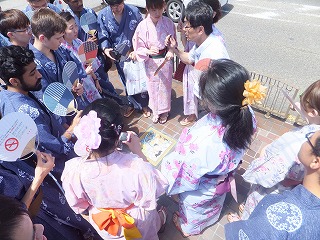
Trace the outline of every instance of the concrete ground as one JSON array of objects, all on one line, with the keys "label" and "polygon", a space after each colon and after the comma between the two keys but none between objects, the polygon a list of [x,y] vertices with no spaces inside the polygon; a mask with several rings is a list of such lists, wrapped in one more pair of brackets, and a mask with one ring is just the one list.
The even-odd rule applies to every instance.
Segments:
[{"label": "concrete ground", "polygon": [[[236,181],[239,204],[245,200],[249,189],[249,184],[243,181],[241,175],[245,170],[253,159],[257,158],[262,148],[276,139],[281,135],[293,128],[293,126],[272,117],[267,120],[262,113],[255,111],[257,119],[258,129],[254,140],[244,156],[243,161],[238,170],[236,176]],[[135,111],[126,121],[127,130],[133,130],[141,136],[148,128],[152,126],[159,131],[177,140],[178,139],[183,128],[178,122],[183,119],[183,100],[182,83],[175,80],[173,80],[171,110],[168,122],[165,124],[154,124],[151,119],[143,117],[141,113]],[[168,211],[168,215],[166,228],[164,232],[159,234],[160,240],[178,240],[182,239],[203,240],[217,240],[224,239],[224,226],[227,222],[227,212],[238,212],[238,203],[235,202],[230,194],[228,194],[225,203],[220,219],[217,223],[207,229],[200,235],[184,238],[181,235],[176,229],[172,221],[172,215],[174,211],[178,210],[178,206],[171,198],[164,196],[161,197],[158,204],[167,207]],[[116,89],[118,93],[124,96],[124,90],[116,71],[114,70],[109,71],[109,77]]]}]

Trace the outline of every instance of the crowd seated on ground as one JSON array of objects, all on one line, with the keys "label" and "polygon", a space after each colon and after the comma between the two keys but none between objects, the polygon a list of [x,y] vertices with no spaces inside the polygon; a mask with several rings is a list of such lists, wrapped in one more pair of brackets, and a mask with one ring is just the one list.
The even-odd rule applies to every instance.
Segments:
[{"label": "crowd seated on ground", "polygon": [[[27,159],[12,159],[8,162],[0,161],[0,239],[21,239],[21,234],[27,239],[69,240],[110,239],[133,239],[157,240],[159,233],[164,232],[169,212],[165,206],[158,206],[157,199],[165,194],[178,204],[178,210],[173,213],[173,225],[182,236],[186,237],[200,234],[219,220],[227,193],[237,194],[233,191],[234,174],[253,139],[257,126],[255,115],[251,105],[265,97],[266,89],[257,80],[250,80],[250,74],[242,65],[230,59],[221,33],[214,25],[222,15],[219,0],[194,0],[189,3],[181,20],[176,27],[171,20],[163,15],[165,0],[146,0],[147,15],[144,20],[137,8],[126,4],[124,0],[105,0],[108,4],[98,15],[90,8],[85,7],[82,0],[63,0],[68,7],[62,12],[56,1],[38,0],[27,0],[25,12],[15,9],[0,10],[0,118],[15,112],[29,115],[37,126],[37,151],[29,153]],[[276,239],[320,238],[320,232],[313,223],[320,207],[320,149],[319,114],[320,80],[311,85],[301,96],[300,110],[310,125],[285,134],[265,148],[260,157],[252,162],[243,178],[252,185],[246,202],[238,206],[242,216],[232,213],[228,214],[229,223],[225,226],[226,239],[263,239],[271,236]],[[123,119],[131,116],[135,110],[140,110],[145,118],[151,117],[150,124],[166,124],[170,119],[173,64],[171,60],[175,55],[181,60],[184,100],[181,125],[190,127],[183,129],[174,151],[163,158],[160,171],[151,165],[141,150],[138,134],[130,130]],[[53,82],[65,87],[78,104],[72,107],[73,115],[63,115],[44,100],[43,96]],[[113,63],[116,67],[125,96],[120,97],[109,79],[108,70]],[[94,43],[96,51],[93,57],[84,60],[79,49],[83,42]],[[65,95],[55,89],[50,96],[57,102],[56,109],[64,107],[70,110],[71,105],[64,106]],[[77,76],[70,87],[64,79],[71,74],[64,68],[68,61],[77,66],[72,74]],[[125,69],[142,64],[144,72],[143,79],[133,79],[134,72]],[[88,13],[96,21],[84,26],[80,18]],[[138,83],[140,91],[128,93],[128,87]],[[184,48],[178,47],[176,32],[180,32]],[[198,106],[200,102],[206,114],[200,119]],[[126,151],[118,147],[123,143],[129,147]],[[96,28],[90,33],[86,31],[92,24]],[[255,229],[261,226],[263,231],[257,234]],[[284,219],[284,211],[289,217]]]}]

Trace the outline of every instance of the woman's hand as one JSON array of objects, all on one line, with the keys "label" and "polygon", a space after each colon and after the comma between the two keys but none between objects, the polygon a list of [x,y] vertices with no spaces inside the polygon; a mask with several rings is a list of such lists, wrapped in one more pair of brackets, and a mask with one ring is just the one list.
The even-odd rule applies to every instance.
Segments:
[{"label": "woman's hand", "polygon": [[92,65],[93,64],[88,64],[86,67],[85,71],[87,75],[92,75],[94,72]]},{"label": "woman's hand", "polygon": [[73,92],[76,93],[77,96],[81,96],[84,92],[84,89],[82,84],[78,82],[78,83],[73,86],[72,89]]},{"label": "woman's hand", "polygon": [[132,153],[136,154],[140,157],[145,161],[147,161],[147,160],[146,156],[142,153],[141,147],[140,140],[136,133],[132,131],[127,131],[128,135],[127,141],[123,141],[123,143],[127,145]]},{"label": "woman's hand", "polygon": [[137,59],[135,51],[133,51],[129,54],[128,59],[129,57],[132,61],[136,61]]},{"label": "woman's hand", "polygon": [[96,78],[95,83],[95,85],[99,93],[102,93],[102,87],[101,87],[99,82]]},{"label": "woman's hand", "polygon": [[152,46],[147,50],[147,54],[151,56],[154,56],[159,54],[159,48],[154,46]]},{"label": "woman's hand", "polygon": [[174,54],[170,51],[168,51],[165,57],[166,60],[171,60],[173,58]]}]

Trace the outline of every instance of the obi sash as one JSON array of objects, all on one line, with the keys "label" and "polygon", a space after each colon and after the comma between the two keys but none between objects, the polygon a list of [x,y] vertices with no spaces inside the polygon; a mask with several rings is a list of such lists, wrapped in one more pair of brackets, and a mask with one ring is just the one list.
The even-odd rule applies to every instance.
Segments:
[{"label": "obi sash", "polygon": [[110,235],[117,236],[121,227],[123,227],[124,236],[126,240],[130,240],[136,238],[141,238],[142,236],[140,232],[134,223],[136,221],[130,215],[125,212],[130,209],[135,205],[133,204],[132,203],[129,207],[121,209],[111,208],[99,208],[100,212],[95,214],[92,214],[92,218],[95,223],[96,223],[100,230],[103,230],[107,231]]}]

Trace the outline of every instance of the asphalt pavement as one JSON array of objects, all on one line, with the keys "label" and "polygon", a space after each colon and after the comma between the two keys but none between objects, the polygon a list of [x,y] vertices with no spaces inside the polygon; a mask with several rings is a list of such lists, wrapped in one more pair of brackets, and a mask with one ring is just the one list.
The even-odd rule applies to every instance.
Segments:
[{"label": "asphalt pavement", "polygon": [[[227,48],[231,58],[244,66],[249,70],[264,75],[286,82],[303,90],[309,85],[320,78],[320,9],[320,1],[316,0],[229,0],[229,3],[223,8],[224,12],[224,16],[217,24],[217,26],[223,34],[226,42]],[[17,8],[23,10],[27,4],[27,0],[0,0],[1,9]],[[93,8],[101,5],[101,0],[84,0],[84,5]]]}]

